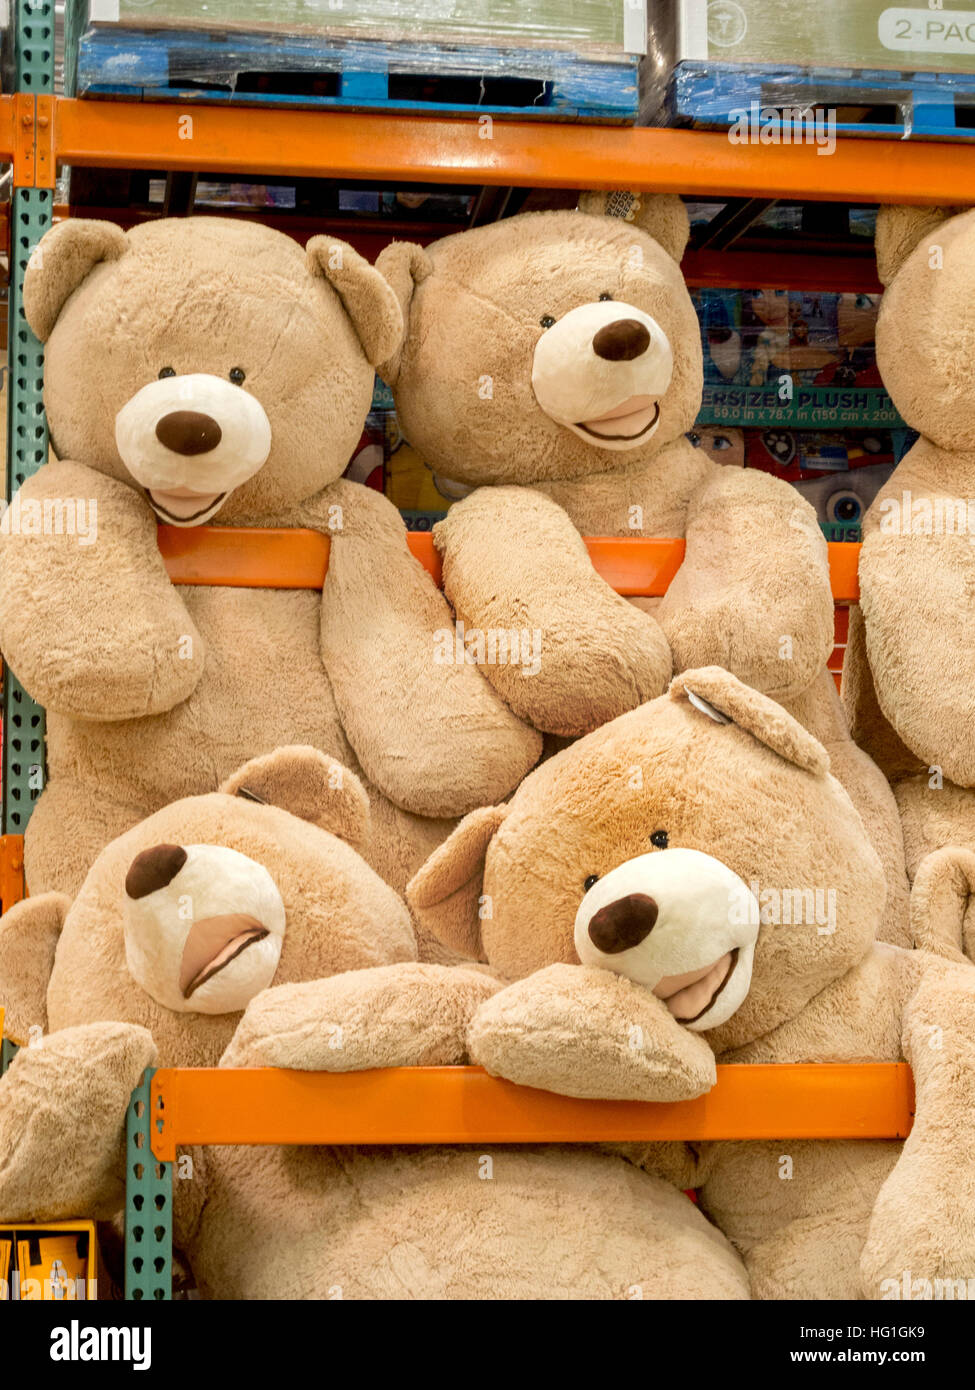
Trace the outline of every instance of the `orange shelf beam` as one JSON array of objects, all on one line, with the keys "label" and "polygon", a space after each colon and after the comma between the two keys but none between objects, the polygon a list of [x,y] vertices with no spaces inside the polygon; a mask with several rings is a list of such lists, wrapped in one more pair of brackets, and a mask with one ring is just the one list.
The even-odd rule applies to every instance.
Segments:
[{"label": "orange shelf beam", "polygon": [[326,112],[259,108],[56,98],[54,105],[54,151],[59,164],[321,177],[569,188],[626,188],[683,193],[866,202],[904,201],[927,204],[975,201],[975,142],[944,143],[864,139],[841,139],[832,155],[819,155],[814,146],[733,145],[723,133],[495,119],[489,126],[477,120],[408,114]]},{"label": "orange shelf beam", "polygon": [[[181,528],[161,525],[158,529],[159,546],[173,583],[242,587],[321,589],[327,572],[330,543],[328,536],[309,530],[209,527]],[[659,596],[666,592],[684,557],[684,540],[672,539],[614,538],[585,538],[596,571],[620,594],[631,596]],[[859,544],[829,543],[832,591],[836,602],[850,602],[858,599],[857,570]],[[440,560],[429,533],[408,533],[409,548],[439,584],[441,580]]]},{"label": "orange shelf beam", "polygon": [[868,1064],[719,1065],[716,1085],[707,1095],[691,1101],[663,1104],[574,1099],[496,1079],[479,1067],[397,1068],[335,1074],[267,1069],[159,1069],[151,1081],[152,1151],[159,1161],[174,1161],[178,1146],[197,1144],[312,1145],[684,1141],[780,1139],[902,1139],[910,1132],[914,1111],[913,1077],[907,1063]]},{"label": "orange shelf beam", "polygon": [[5,912],[24,897],[24,855],[23,836],[18,834],[0,835],[0,913]]}]

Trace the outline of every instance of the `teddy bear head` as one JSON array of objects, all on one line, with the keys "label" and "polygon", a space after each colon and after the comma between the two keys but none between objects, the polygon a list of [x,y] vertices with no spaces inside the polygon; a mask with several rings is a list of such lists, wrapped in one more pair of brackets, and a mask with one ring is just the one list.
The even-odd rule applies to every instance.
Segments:
[{"label": "teddy bear head", "polygon": [[419,922],[453,947],[485,960],[511,980],[554,963],[574,963],[614,971],[655,993],[688,1028],[705,1033],[718,1051],[743,1044],[796,1015],[817,992],[864,957],[875,937],[884,900],[883,871],[848,795],[829,773],[826,750],[778,705],[713,666],[677,676],[668,694],[625,714],[551,758],[526,778],[508,804],[468,815],[416,875],[406,893]]},{"label": "teddy bear head", "polygon": [[703,362],[697,319],[678,264],[688,237],[688,216],[679,198],[667,196],[586,194],[579,210],[529,213],[443,239],[426,249],[407,243],[392,243],[376,261],[399,297],[406,326],[402,348],[379,368],[393,390],[403,434],[437,474],[466,485],[543,482],[615,471],[642,463],[690,428],[700,408]]},{"label": "teddy bear head", "polygon": [[311,748],[292,747],[253,759],[232,775],[219,792],[173,802],[114,841],[99,855],[64,920],[46,999],[49,1030],[102,1020],[138,1024],[151,1031],[164,1065],[217,1065],[249,1000],[268,986],[323,978],[344,971],[416,960],[415,936],[405,904],[367,865],[357,850],[369,833],[369,805],[359,780],[340,764]]},{"label": "teddy bear head", "polygon": [[375,382],[371,364],[394,352],[403,331],[399,306],[384,279],[350,247],[329,237],[314,237],[305,250],[281,232],[243,221],[202,217],[158,220],[123,232],[113,223],[73,218],[53,227],[33,252],[25,274],[24,307],[29,324],[45,345],[45,406],[57,457],[88,465],[142,491],[160,519],[177,527],[202,524],[219,513],[223,521],[260,519],[307,499],[341,475],[361,434]]},{"label": "teddy bear head", "polygon": [[975,361],[972,350],[975,323],[975,209],[956,215],[957,209],[889,206],[879,209],[876,234],[878,272],[885,287],[877,323],[876,340],[877,361],[886,387],[905,422],[947,451],[975,451]]}]

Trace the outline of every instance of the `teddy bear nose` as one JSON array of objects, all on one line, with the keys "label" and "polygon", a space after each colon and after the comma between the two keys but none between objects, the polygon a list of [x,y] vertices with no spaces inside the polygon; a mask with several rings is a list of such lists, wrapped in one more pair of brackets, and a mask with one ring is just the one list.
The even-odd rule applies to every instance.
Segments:
[{"label": "teddy bear nose", "polygon": [[173,411],[162,417],[156,425],[156,436],[164,446],[176,453],[186,456],[192,456],[211,452],[220,442],[223,432],[215,419],[203,413],[191,411]]},{"label": "teddy bear nose", "polygon": [[593,944],[604,954],[616,954],[640,944],[651,932],[657,920],[658,906],[654,899],[647,894],[637,893],[622,897],[598,910],[589,922],[588,931]]},{"label": "teddy bear nose", "polygon": [[125,890],[129,899],[138,899],[168,885],[177,875],[187,860],[186,850],[180,846],[172,844],[161,844],[142,851],[134,858],[126,875]]},{"label": "teddy bear nose", "polygon": [[650,333],[644,324],[634,319],[621,319],[610,323],[598,330],[592,341],[592,346],[596,355],[605,360],[614,361],[629,361],[641,356],[649,347],[651,340]]}]

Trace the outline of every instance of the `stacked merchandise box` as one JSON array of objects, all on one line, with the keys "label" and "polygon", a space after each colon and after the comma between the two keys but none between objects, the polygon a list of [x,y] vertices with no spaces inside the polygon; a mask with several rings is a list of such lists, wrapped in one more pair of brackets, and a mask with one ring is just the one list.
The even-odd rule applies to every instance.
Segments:
[{"label": "stacked merchandise box", "polygon": [[646,0],[378,0],[217,0],[203,7],[189,0],[91,0],[89,19],[78,48],[76,84],[79,94],[222,99],[388,109],[430,109],[634,122],[638,114],[641,57],[646,53]]},{"label": "stacked merchandise box", "polygon": [[766,0],[662,0],[654,6],[651,45],[655,55],[655,89],[647,101],[656,122],[731,127],[752,111],[829,109],[839,132],[969,138],[973,132],[972,112],[975,107],[975,5],[970,3],[889,5],[886,0],[818,0],[787,0],[771,6]]}]

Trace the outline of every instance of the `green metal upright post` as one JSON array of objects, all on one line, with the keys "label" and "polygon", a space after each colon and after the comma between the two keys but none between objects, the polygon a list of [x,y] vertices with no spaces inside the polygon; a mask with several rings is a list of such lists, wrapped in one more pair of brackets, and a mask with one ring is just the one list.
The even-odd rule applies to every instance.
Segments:
[{"label": "green metal upright post", "polygon": [[[52,221],[53,193],[49,189],[13,187],[10,236],[11,244],[8,319],[8,390],[6,495],[8,499],[48,458],[48,436],[42,396],[43,349],[26,322],[23,311],[23,279],[29,255]],[[44,780],[45,710],[28,696],[9,668],[4,675],[2,770],[0,774],[0,834],[22,834]],[[16,0],[14,9],[17,91],[41,97],[53,93],[55,0]]]},{"label": "green metal upright post", "polygon": [[173,1197],[172,1164],[159,1162],[151,1152],[150,1139],[153,1122],[150,1087],[154,1069],[147,1069],[139,1086],[133,1091],[127,1116],[125,1241],[125,1297],[129,1300],[169,1300],[172,1296],[172,1207]]}]

